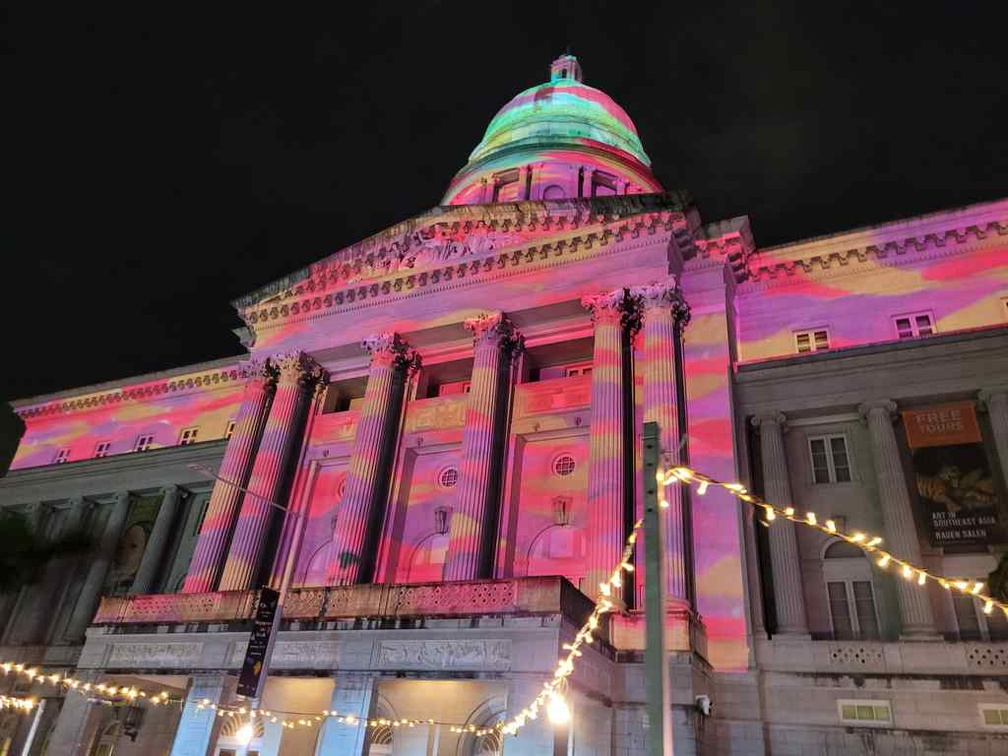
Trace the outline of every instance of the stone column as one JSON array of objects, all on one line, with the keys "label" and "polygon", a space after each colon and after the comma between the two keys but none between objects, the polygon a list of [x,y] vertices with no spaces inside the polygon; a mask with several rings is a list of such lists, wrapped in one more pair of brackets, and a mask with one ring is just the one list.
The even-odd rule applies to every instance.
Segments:
[{"label": "stone column", "polygon": [[[800,557],[794,523],[780,516],[769,527],[770,553],[778,634],[808,634],[804,599]],[[782,510],[793,506],[786,454],[783,437],[785,416],[777,411],[754,417],[751,421],[760,431],[764,491],[766,501]]]},{"label": "stone column", "polygon": [[381,530],[389,482],[389,466],[396,442],[407,372],[419,366],[419,356],[396,334],[387,333],[370,337],[362,343],[372,356],[367,385],[354,440],[343,496],[336,516],[328,569],[329,585],[367,582],[372,578],[378,536]]},{"label": "stone column", "polygon": [[[243,400],[232,436],[228,443],[219,471],[220,478],[246,488],[269,410],[277,372],[268,363],[252,362],[243,366],[243,372],[247,377]],[[187,594],[214,591],[223,567],[243,496],[241,489],[232,484],[216,480],[182,591]]]},{"label": "stone column", "polygon": [[175,734],[170,756],[207,756],[215,752],[214,746],[220,720],[213,709],[208,708],[198,709],[198,704],[205,699],[215,704],[225,703],[229,700],[234,680],[222,675],[199,675],[193,677]]},{"label": "stone column", "polygon": [[300,351],[270,359],[279,371],[277,385],[247,487],[249,493],[244,497],[218,588],[222,591],[251,589],[255,587],[259,579],[266,544],[274,516],[279,511],[275,506],[286,507],[284,496],[292,461],[300,447],[305,416],[312,392],[321,375],[321,369],[312,358]]},{"label": "stone column", "polygon": [[[914,564],[921,565],[921,554],[910,495],[891,418],[897,405],[889,399],[860,404],[859,411],[867,423],[870,434],[877,485],[886,534],[887,550],[897,557]],[[932,636],[936,633],[927,589],[898,577],[896,581],[904,636]]]},{"label": "stone column", "polygon": [[628,317],[624,290],[620,289],[609,293],[583,297],[581,304],[590,311],[594,325],[593,365],[591,391],[590,461],[587,509],[588,566],[582,590],[593,599],[598,593],[598,585],[607,579],[621,558],[624,546],[625,458],[626,452],[623,435],[624,417],[624,394],[622,338]]},{"label": "stone column", "polygon": [[[6,642],[16,644],[45,644],[65,594],[69,569],[74,556],[56,554],[43,566],[41,578],[36,586],[28,586],[22,590],[27,591],[26,599],[19,604],[20,611],[11,613],[17,625]],[[87,504],[81,496],[71,500],[65,517],[56,532],[50,536],[54,539],[61,539],[81,530],[87,510]]]},{"label": "stone column", "polygon": [[[569,753],[566,748],[557,749],[557,737],[556,726],[551,724],[544,710],[540,710],[535,720],[529,720],[514,736],[510,735],[504,737],[503,756],[552,756]],[[532,702],[541,691],[544,680],[540,678],[519,678],[510,680],[508,687],[507,717],[514,716]],[[568,695],[568,700],[572,699],[574,695]]]},{"label": "stone column", "polygon": [[[64,695],[64,701],[48,739],[45,753],[49,756],[77,756],[90,752],[89,748],[95,733],[96,722],[91,721],[91,715],[95,705],[91,703],[86,695],[68,690]],[[95,673],[83,672],[74,676],[83,682],[98,682],[98,677]]]},{"label": "stone column", "polygon": [[979,393],[979,400],[988,412],[996,449],[1002,473],[1003,480],[1008,481],[1008,388],[992,390],[984,390]]},{"label": "stone column", "polygon": [[323,725],[315,755],[320,756],[359,756],[364,753],[366,738],[366,728],[363,722],[368,718],[376,683],[374,677],[363,675],[359,676],[339,675],[336,678],[331,707],[341,716],[352,715],[360,721],[356,726],[339,722],[332,718],[327,719]]},{"label": "stone column", "polygon": [[129,590],[129,594],[143,594],[152,592],[157,587],[156,583],[164,558],[165,550],[170,542],[174,528],[179,499],[179,486],[171,485],[162,489],[162,501],[133,582]]},{"label": "stone column", "polygon": [[500,502],[500,476],[508,402],[511,352],[520,344],[520,337],[504,315],[497,313],[465,321],[463,326],[474,334],[474,361],[462,440],[460,476],[454,510],[451,517],[449,544],[444,569],[444,579],[449,581],[492,578]]},{"label": "stone column", "polygon": [[[677,347],[680,343],[682,329],[689,320],[689,310],[674,277],[663,282],[632,289],[630,294],[641,304],[644,369],[643,388],[644,422],[655,421],[659,426],[661,450],[672,458],[676,465],[689,463],[685,442],[685,428],[680,428],[680,403],[686,395],[676,376],[683,374],[676,362],[682,358]],[[674,601],[693,605],[692,524],[688,498],[682,485],[667,486],[665,497],[669,503],[665,528],[668,596]]]},{"label": "stone column", "polygon": [[121,492],[112,507],[101,535],[97,549],[94,554],[84,583],[70,619],[67,630],[67,638],[73,640],[82,639],[95,613],[100,595],[113,559],[130,509],[131,497],[128,492]]}]

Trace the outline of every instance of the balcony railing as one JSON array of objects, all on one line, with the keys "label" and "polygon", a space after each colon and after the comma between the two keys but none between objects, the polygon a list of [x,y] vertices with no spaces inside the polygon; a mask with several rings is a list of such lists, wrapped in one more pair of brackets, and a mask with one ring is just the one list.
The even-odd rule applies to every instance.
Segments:
[{"label": "balcony railing", "polygon": [[[484,615],[508,615],[527,616],[560,614],[578,625],[584,624],[594,604],[563,577],[533,577],[520,579],[409,584],[369,584],[291,589],[284,603],[283,618],[290,621],[315,622],[357,619],[397,620],[402,619],[466,617]],[[256,590],[199,594],[166,594],[103,598],[92,624],[115,626],[131,625],[220,624],[251,619],[255,613],[258,595]],[[607,625],[600,636],[608,641]]]}]

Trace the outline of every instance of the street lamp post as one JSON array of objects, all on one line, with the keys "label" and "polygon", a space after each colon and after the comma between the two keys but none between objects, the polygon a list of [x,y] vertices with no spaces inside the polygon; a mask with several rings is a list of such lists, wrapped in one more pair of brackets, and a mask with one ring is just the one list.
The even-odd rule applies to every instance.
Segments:
[{"label": "street lamp post", "polygon": [[303,529],[306,518],[300,512],[277,503],[217,474],[211,467],[190,463],[189,468],[208,476],[226,485],[232,486],[245,494],[264,502],[271,507],[295,518],[294,526],[295,530],[286,558],[278,591],[279,595],[276,610],[273,617],[269,638],[264,655],[255,693],[250,699],[252,709],[260,708],[259,704],[268,674],[275,642],[283,612],[284,601],[290,587],[303,533]]}]

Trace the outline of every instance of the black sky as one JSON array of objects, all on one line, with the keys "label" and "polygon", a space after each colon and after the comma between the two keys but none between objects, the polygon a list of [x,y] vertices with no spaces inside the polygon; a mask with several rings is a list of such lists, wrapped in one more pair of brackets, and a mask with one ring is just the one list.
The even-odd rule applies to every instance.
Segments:
[{"label": "black sky", "polygon": [[609,92],[632,116],[664,186],[691,190],[706,221],[748,213],[760,246],[1008,195],[1005,26],[990,2],[945,4],[780,4],[541,2],[519,6],[475,2],[329,3],[321,10],[291,16],[293,4],[272,4],[264,14],[236,4],[226,12],[199,5],[137,3],[107,11],[90,2],[75,10],[38,3],[10,13],[4,25],[4,179],[7,191],[0,234],[6,296],[6,364],[0,372],[0,398],[22,397],[238,353],[231,299],[436,203],[497,109],[521,89],[546,80],[549,62],[569,44],[582,61],[586,82]]}]

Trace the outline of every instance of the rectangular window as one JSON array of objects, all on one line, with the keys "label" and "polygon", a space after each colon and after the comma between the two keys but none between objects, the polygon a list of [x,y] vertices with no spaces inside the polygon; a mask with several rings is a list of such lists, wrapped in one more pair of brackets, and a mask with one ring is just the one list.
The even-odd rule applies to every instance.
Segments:
[{"label": "rectangular window", "polygon": [[189,445],[194,443],[197,441],[198,431],[197,427],[183,429],[180,436],[179,445]]},{"label": "rectangular window", "polygon": [[958,627],[960,640],[969,640],[998,641],[1008,639],[1008,619],[1001,610],[997,609],[986,615],[982,610],[982,604],[971,595],[953,591],[951,597]]},{"label": "rectangular window", "polygon": [[805,353],[829,350],[829,335],[827,329],[816,329],[812,330],[795,332],[795,346],[798,353]]},{"label": "rectangular window", "polygon": [[584,364],[572,365],[565,367],[564,372],[564,377],[587,376],[592,374],[592,363],[582,363]]},{"label": "rectangular window", "polygon": [[841,699],[836,702],[841,723],[846,724],[876,726],[887,726],[892,724],[891,702],[880,700],[859,700]]},{"label": "rectangular window", "polygon": [[59,449],[54,459],[54,464],[61,464],[66,463],[69,459],[70,453],[70,449]]},{"label": "rectangular window", "polygon": [[97,443],[95,450],[94,457],[99,458],[106,457],[108,454],[110,449],[111,443],[110,441],[102,441]]},{"label": "rectangular window", "polygon": [[141,434],[137,439],[134,448],[134,452],[143,452],[150,449],[154,441],[154,434]]},{"label": "rectangular window", "polygon": [[846,442],[846,437],[842,435],[831,435],[827,436],[809,438],[809,448],[814,482],[818,484],[850,482],[852,478],[849,457]]},{"label": "rectangular window", "polygon": [[982,723],[985,728],[991,728],[1004,730],[1008,730],[1008,707],[997,704],[979,704],[979,709]]},{"label": "rectangular window", "polygon": [[847,640],[858,639],[873,640],[879,638],[878,622],[872,587],[870,581],[852,580],[854,581],[827,581],[827,589],[834,636],[835,640]]},{"label": "rectangular window", "polygon": [[911,314],[898,316],[894,318],[894,322],[898,339],[908,339],[932,335],[935,331],[932,316],[928,313],[913,313]]},{"label": "rectangular window", "polygon": [[229,440],[233,436],[236,426],[236,420],[229,420],[226,426],[224,434],[224,439]]},{"label": "rectangular window", "polygon": [[837,581],[827,583],[827,585],[834,639],[839,640],[850,640],[854,638],[854,629],[848,605],[846,583]]},{"label": "rectangular window", "polygon": [[859,635],[860,639],[876,639],[880,637],[871,581],[853,581],[851,585],[854,601],[856,620],[858,624]]}]

